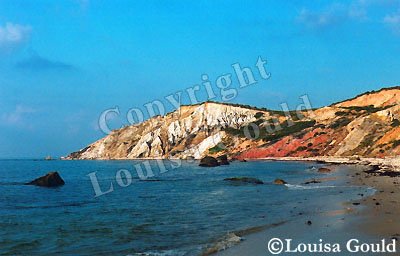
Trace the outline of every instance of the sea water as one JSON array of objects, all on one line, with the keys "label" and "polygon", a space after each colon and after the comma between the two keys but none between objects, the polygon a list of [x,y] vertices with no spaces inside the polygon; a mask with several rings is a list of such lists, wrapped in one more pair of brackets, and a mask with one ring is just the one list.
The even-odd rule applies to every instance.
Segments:
[{"label": "sea water", "polygon": [[[156,173],[154,177],[144,181],[139,178],[134,167],[144,161],[76,161],[0,160],[0,254],[47,255],[198,255],[227,239],[235,238],[243,231],[291,220],[300,214],[311,214],[316,212],[334,210],[343,202],[358,198],[358,194],[366,192],[366,188],[353,186],[346,182],[347,169],[352,167],[336,166],[334,173],[324,174],[316,172],[320,164],[300,162],[279,162],[263,161],[233,162],[229,165],[210,168],[199,167],[197,162],[182,161],[180,168],[170,169],[163,173]],[[25,185],[23,184],[52,171],[58,171],[67,184],[57,188],[47,188]],[[129,170],[133,177],[133,183],[126,187],[120,187],[115,179],[116,173],[122,169]],[[104,195],[95,197],[95,192],[89,174],[95,172],[101,189],[107,191],[113,183],[113,191]],[[266,184],[259,185],[227,181],[223,179],[233,177],[252,177],[262,180]],[[303,182],[314,179],[324,178],[325,182],[314,184],[307,184]],[[274,185],[273,181],[277,178],[284,179],[289,185]],[[158,165],[156,161],[149,161],[151,168],[157,169]],[[222,243],[224,247],[230,243]]]}]

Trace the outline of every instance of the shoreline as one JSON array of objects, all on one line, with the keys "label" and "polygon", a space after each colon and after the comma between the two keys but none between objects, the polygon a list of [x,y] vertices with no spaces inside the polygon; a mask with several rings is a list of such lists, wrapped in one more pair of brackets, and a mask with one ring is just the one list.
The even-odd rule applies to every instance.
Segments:
[{"label": "shoreline", "polygon": [[292,161],[311,162],[315,162],[337,164],[346,164],[370,166],[375,165],[385,169],[390,168],[396,169],[392,171],[400,171],[400,157],[373,158],[368,158],[356,156],[346,157],[322,156],[315,157],[271,157],[248,159],[244,160],[251,161],[261,160],[278,161]]},{"label": "shoreline", "polygon": [[[262,231],[244,236],[241,242],[225,250],[219,251],[214,255],[264,255],[268,254],[267,245],[269,239],[277,237],[282,239],[291,238],[295,241],[302,240],[308,233],[307,242],[310,240],[316,243],[321,239],[326,242],[345,244],[345,239],[355,238],[373,243],[377,243],[383,239],[387,241],[396,240],[400,239],[400,224],[397,220],[398,213],[400,213],[400,200],[396,197],[400,191],[400,176],[381,175],[386,171],[394,171],[397,175],[399,165],[393,164],[393,159],[377,159],[365,158],[355,159],[331,157],[299,158],[295,157],[282,157],[277,158],[249,159],[249,161],[254,160],[281,161],[306,161],[339,165],[354,165],[347,169],[345,183],[355,186],[359,186],[376,189],[373,195],[359,194],[361,198],[355,200],[350,198],[342,202],[343,209],[336,212],[328,212],[311,215],[302,216],[283,225],[272,229]],[[309,227],[303,224],[305,220],[313,218],[313,225]]]},{"label": "shoreline", "polygon": [[[344,156],[339,157],[333,156],[327,156],[305,157],[293,157],[288,156],[284,157],[274,157],[252,158],[246,158],[240,159],[231,158],[230,161],[238,161],[242,160],[251,161],[291,161],[312,162],[316,162],[336,164],[343,164],[366,165],[378,165],[385,168],[391,168],[395,167],[397,171],[400,171],[400,156],[393,157],[377,158],[370,158],[355,156],[344,157]],[[149,158],[145,157],[141,158],[111,158],[81,159],[73,159],[65,157],[61,157],[58,159],[54,159],[52,160],[71,161],[78,161],[83,160],[94,161],[98,160],[105,161],[115,161],[138,160],[171,160],[194,161],[199,161],[202,159],[192,159],[170,158]]]}]

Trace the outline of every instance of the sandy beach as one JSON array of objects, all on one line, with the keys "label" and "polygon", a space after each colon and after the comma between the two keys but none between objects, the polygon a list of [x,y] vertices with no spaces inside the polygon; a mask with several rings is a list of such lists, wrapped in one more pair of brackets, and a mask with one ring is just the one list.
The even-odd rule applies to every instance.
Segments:
[{"label": "sandy beach", "polygon": [[[332,174],[334,178],[343,179],[343,183],[353,186],[362,186],[366,188],[366,193],[359,193],[359,199],[346,201],[334,211],[321,211],[313,208],[309,213],[300,215],[296,219],[278,226],[267,228],[259,232],[243,236],[240,243],[217,253],[217,255],[270,255],[268,248],[268,243],[272,238],[287,239],[293,239],[293,243],[339,243],[343,248],[350,239],[355,238],[367,243],[377,243],[384,239],[389,242],[400,238],[400,224],[397,220],[400,209],[400,201],[398,197],[400,190],[400,179],[397,175],[399,159],[339,158],[330,157],[302,158],[284,158],[269,158],[263,160],[280,161],[314,161],[323,163],[335,173],[335,166],[347,165],[345,176]],[[372,193],[368,193],[368,188],[373,189]]]}]

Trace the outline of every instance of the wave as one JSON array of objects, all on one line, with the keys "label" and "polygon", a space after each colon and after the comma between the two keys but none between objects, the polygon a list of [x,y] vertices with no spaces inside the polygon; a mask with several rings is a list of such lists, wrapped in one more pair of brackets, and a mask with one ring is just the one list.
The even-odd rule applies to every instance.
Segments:
[{"label": "wave", "polygon": [[317,189],[334,188],[338,186],[328,185],[324,185],[326,186],[320,185],[308,185],[310,186],[301,185],[285,184],[285,186],[292,190],[300,190]]},{"label": "wave", "polygon": [[138,179],[138,181],[143,182],[176,182],[185,181],[189,181],[192,179],[186,178],[180,178],[170,179],[166,178],[162,179],[154,178],[150,178],[146,179]]},{"label": "wave", "polygon": [[138,256],[182,256],[186,255],[186,253],[175,250],[166,250],[164,251],[152,251],[140,253],[130,254],[126,255],[129,256],[133,256],[133,255]]},{"label": "wave", "polygon": [[282,225],[286,223],[288,221],[281,221],[281,222],[252,227],[245,229],[232,232],[228,232],[228,233],[205,250],[201,255],[204,256],[212,255],[220,251],[226,250],[227,249],[239,243],[244,240],[244,236],[254,233],[260,232],[264,230]]},{"label": "wave", "polygon": [[91,201],[84,201],[82,202],[68,202],[52,205],[26,205],[28,206],[23,205],[19,205],[11,207],[9,208],[16,209],[22,209],[20,210],[27,209],[46,209],[55,208],[74,207],[79,207],[92,203]]},{"label": "wave", "polygon": [[228,232],[223,238],[218,241],[213,245],[206,250],[202,255],[206,256],[207,255],[211,255],[215,253],[220,251],[225,250],[239,243],[244,239],[232,232]]}]

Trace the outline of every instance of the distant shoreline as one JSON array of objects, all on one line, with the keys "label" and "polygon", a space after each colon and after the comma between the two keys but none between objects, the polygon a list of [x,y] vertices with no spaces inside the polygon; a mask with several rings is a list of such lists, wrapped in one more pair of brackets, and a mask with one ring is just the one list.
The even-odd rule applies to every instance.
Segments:
[{"label": "distant shoreline", "polygon": [[[323,156],[318,156],[314,157],[275,157],[253,158],[244,158],[244,160],[249,161],[263,161],[267,160],[272,161],[291,161],[312,162],[316,162],[336,164],[345,164],[366,165],[364,166],[373,165],[378,165],[383,168],[394,168],[398,171],[400,171],[400,157],[372,158],[368,158],[355,156],[345,157]],[[62,157],[54,160],[69,160],[73,161],[78,160],[100,160],[104,161],[111,160],[111,161],[118,160],[171,160],[194,161],[198,161],[201,159],[191,159],[169,158],[136,158],[132,159],[124,158],[102,159],[104,158],[90,159],[70,159]]]}]

